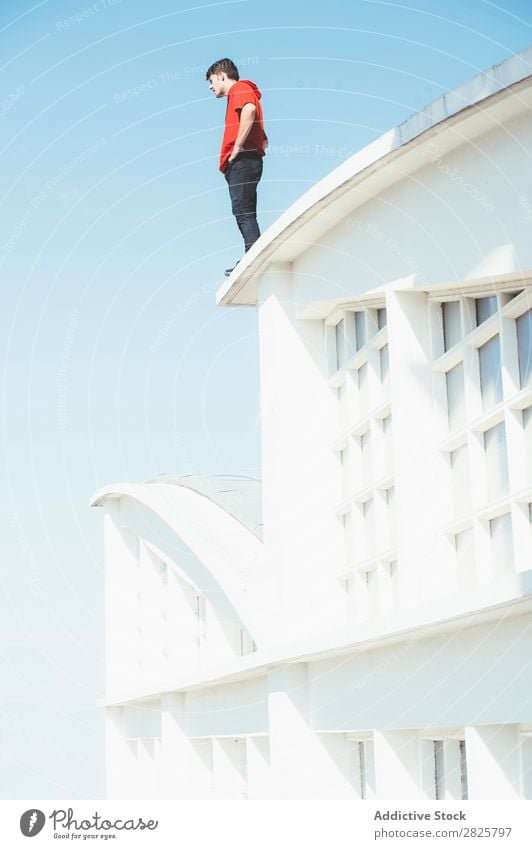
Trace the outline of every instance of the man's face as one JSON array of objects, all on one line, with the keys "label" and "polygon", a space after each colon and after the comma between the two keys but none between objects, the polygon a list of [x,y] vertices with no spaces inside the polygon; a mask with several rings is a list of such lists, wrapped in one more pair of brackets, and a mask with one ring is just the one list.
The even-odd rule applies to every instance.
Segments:
[{"label": "man's face", "polygon": [[225,75],[223,72],[218,74],[211,74],[209,78],[209,90],[218,98],[225,96],[226,93],[225,88]]}]

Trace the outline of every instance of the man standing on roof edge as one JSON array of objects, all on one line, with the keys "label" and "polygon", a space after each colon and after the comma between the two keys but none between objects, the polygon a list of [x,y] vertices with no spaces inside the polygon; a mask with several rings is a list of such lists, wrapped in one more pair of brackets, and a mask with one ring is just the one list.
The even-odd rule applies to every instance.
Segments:
[{"label": "man standing on roof edge", "polygon": [[[232,207],[232,211],[244,240],[246,253],[260,236],[260,232],[256,217],[257,187],[262,175],[264,157],[267,144],[267,138],[264,130],[262,107],[260,103],[261,93],[255,84],[249,80],[240,80],[237,67],[230,59],[226,58],[217,61],[210,66],[206,73],[206,78],[209,82],[209,88],[217,98],[227,97],[227,106],[225,120],[225,126],[220,155],[220,170],[224,175],[228,184]],[[226,270],[226,277],[232,272],[233,268]]]}]

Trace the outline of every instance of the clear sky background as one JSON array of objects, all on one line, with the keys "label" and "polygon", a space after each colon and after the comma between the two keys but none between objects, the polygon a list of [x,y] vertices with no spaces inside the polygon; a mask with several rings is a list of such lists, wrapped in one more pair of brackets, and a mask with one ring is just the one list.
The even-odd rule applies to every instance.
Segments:
[{"label": "clear sky background", "polygon": [[229,55],[261,89],[270,147],[258,196],[263,230],[306,190],[351,155],[449,89],[532,43],[532,8],[528,0],[408,0],[330,0],[326,2],[243,0],[202,4],[193,0],[43,0],[3,0],[0,9],[0,341],[2,376],[0,639],[0,798],[103,798],[103,715],[96,702],[103,694],[103,589],[102,512],[88,508],[90,495],[109,482],[139,482],[161,473],[260,474],[257,325],[254,310],[215,307],[215,290],[241,252],[241,239],[231,216],[226,185],[216,166],[226,103],[209,94],[204,71],[213,60]]}]

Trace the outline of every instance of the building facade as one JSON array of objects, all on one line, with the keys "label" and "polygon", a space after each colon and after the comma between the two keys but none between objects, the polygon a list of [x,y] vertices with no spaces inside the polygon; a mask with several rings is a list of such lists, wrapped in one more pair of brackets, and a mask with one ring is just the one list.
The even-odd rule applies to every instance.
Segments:
[{"label": "building facade", "polygon": [[218,294],[219,305],[256,307],[259,317],[263,482],[200,478],[167,479],[105,488],[93,500],[105,507],[108,660],[107,703],[108,794],[110,798],[532,799],[532,450],[532,168],[532,49],[462,85],[342,164],[281,216],[244,257]]}]

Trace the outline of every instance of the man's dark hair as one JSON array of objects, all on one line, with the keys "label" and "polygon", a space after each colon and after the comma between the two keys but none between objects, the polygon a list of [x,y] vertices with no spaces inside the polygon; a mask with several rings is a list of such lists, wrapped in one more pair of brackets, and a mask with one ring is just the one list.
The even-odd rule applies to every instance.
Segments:
[{"label": "man's dark hair", "polygon": [[239,81],[239,74],[238,69],[234,62],[226,57],[213,63],[208,69],[206,73],[206,78],[208,81],[212,74],[218,74],[224,72],[231,79]]}]

